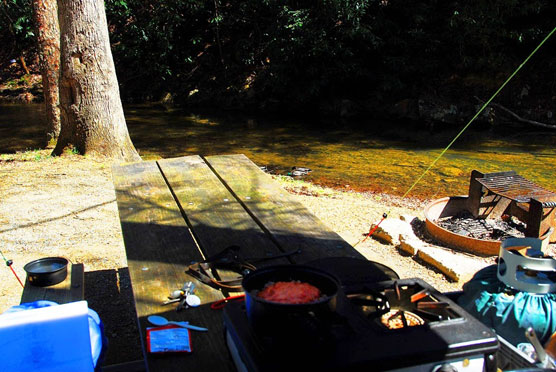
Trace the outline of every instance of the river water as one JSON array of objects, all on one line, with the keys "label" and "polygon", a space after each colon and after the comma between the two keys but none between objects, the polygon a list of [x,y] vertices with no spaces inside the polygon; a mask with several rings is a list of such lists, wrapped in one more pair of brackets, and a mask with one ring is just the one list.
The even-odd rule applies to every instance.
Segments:
[{"label": "river water", "polygon": [[[244,154],[260,166],[266,166],[279,174],[286,174],[294,166],[311,168],[312,172],[303,178],[318,184],[356,191],[384,192],[402,196],[416,183],[408,197],[431,198],[467,194],[471,170],[476,169],[482,172],[496,172],[512,170],[545,188],[556,192],[556,133],[518,129],[509,127],[496,127],[489,130],[470,127],[422,178],[424,172],[451,141],[463,126],[435,134],[422,128],[400,130],[398,125],[369,121],[343,126],[310,122],[300,119],[266,119],[234,116],[195,114],[176,109],[138,105],[124,107],[129,131],[136,148],[144,160],[191,155]],[[11,104],[0,106],[0,153],[6,153],[41,148],[44,115],[41,104]]]}]

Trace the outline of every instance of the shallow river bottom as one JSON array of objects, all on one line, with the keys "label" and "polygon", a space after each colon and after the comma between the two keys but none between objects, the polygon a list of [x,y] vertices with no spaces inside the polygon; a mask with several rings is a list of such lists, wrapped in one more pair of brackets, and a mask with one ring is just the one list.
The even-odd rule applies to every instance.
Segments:
[{"label": "shallow river bottom", "polygon": [[[437,158],[461,128],[432,133],[422,128],[402,128],[401,124],[393,124],[371,121],[339,126],[288,119],[273,120],[248,117],[197,115],[180,110],[141,105],[125,107],[126,119],[132,140],[143,159],[167,158],[188,155],[244,154],[257,164],[279,174],[288,174],[293,167],[306,167],[312,170],[304,179],[320,185],[349,190],[379,192],[425,199],[453,195],[467,194],[470,174],[473,168],[485,173],[512,170],[549,190],[556,190],[556,178],[554,174],[556,133],[534,133],[530,131],[507,128],[494,128],[478,131],[470,127],[441,158]],[[19,105],[0,105],[0,153],[12,152],[43,147],[41,140],[43,123],[42,106],[37,104]],[[434,166],[425,173],[434,162]]]}]

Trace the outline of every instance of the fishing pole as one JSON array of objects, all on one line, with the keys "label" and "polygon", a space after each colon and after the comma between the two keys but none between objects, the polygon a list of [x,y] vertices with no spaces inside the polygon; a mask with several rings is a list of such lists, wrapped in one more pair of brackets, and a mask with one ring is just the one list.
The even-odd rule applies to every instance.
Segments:
[{"label": "fishing pole", "polygon": [[[402,199],[406,197],[422,179],[434,166],[437,162],[451,147],[456,141],[468,128],[510,81],[544,44],[556,31],[556,26],[537,46],[528,56],[513,72],[496,91],[482,106],[477,112],[461,130],[445,148],[441,152],[403,195]],[[366,237],[353,245],[355,246],[364,241],[374,233],[382,221],[386,219],[390,212],[390,209],[388,212],[384,213],[381,220],[373,228],[372,225],[370,230]]]},{"label": "fishing pole", "polygon": [[12,266],[13,264],[13,260],[9,259],[11,260],[6,259],[6,258],[1,250],[0,249],[0,254],[8,267],[10,268],[13,274],[16,278],[22,287],[24,288],[24,285],[13,268]]}]

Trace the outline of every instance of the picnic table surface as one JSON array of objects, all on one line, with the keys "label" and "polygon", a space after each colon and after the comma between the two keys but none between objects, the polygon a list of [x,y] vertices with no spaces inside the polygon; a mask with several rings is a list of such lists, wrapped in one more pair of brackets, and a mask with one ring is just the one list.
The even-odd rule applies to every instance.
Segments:
[{"label": "picnic table surface", "polygon": [[[147,367],[151,371],[183,370],[188,371],[234,371],[235,367],[226,346],[221,310],[210,309],[210,303],[235,294],[215,289],[185,273],[188,265],[216,254],[230,246],[237,245],[244,257],[267,257],[297,249],[300,253],[284,258],[277,258],[257,263],[257,267],[278,264],[300,264],[326,257],[364,257],[292,197],[274,180],[244,155],[191,156],[118,165],[113,166],[113,178],[138,320]],[[153,326],[146,320],[149,315],[161,315],[171,320],[188,321],[192,324],[208,328],[208,332],[191,331],[192,354],[185,354],[156,356],[145,352],[146,329]],[[180,289],[186,281],[192,281],[201,300],[201,306],[176,312],[176,304],[162,305],[172,291]],[[217,274],[222,278],[238,277],[237,273],[219,270]]]}]

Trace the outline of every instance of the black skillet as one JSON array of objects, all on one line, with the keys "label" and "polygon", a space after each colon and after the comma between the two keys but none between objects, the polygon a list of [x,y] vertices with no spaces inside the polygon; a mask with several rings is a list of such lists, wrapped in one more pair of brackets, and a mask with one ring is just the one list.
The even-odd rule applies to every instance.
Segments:
[{"label": "black skillet", "polygon": [[28,277],[29,283],[35,286],[43,287],[57,284],[65,280],[67,276],[67,270],[68,260],[61,257],[48,257],[35,260],[28,263],[23,267],[26,272]]}]

